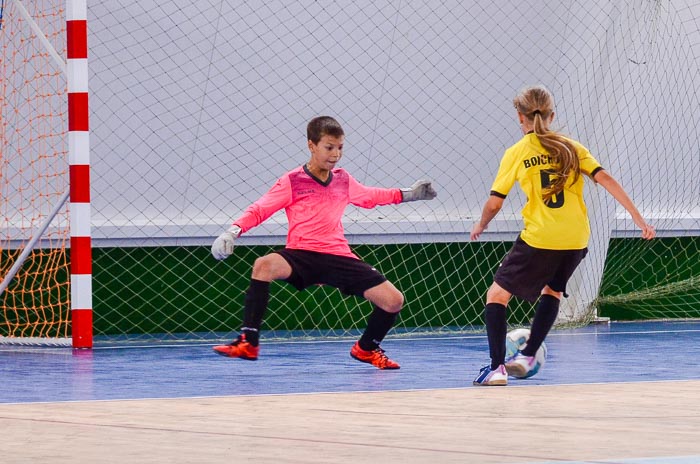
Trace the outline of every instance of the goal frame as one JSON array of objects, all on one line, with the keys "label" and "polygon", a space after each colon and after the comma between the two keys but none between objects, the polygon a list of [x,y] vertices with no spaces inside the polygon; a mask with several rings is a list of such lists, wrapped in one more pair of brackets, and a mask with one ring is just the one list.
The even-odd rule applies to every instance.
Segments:
[{"label": "goal frame", "polygon": [[[24,5],[21,0],[11,0],[19,14],[27,23],[48,54],[65,76],[67,92],[69,188],[61,197],[43,223],[35,229],[22,251],[0,284],[0,295],[4,292],[36,246],[41,246],[42,237],[65,204],[69,200],[70,235],[69,273],[70,277],[70,326],[72,347],[78,349],[89,349],[93,347],[92,281],[92,257],[90,207],[90,171],[87,40],[87,0],[65,0],[65,20],[66,60],[61,57]],[[21,337],[12,344],[55,344],[50,340],[38,337]],[[55,342],[62,346],[64,339]]]},{"label": "goal frame", "polygon": [[89,136],[87,16],[87,0],[67,0],[66,7],[67,71],[68,99],[68,127],[70,190],[70,248],[71,322],[72,344],[73,348],[93,348],[92,275],[91,215],[90,194],[90,159]]}]

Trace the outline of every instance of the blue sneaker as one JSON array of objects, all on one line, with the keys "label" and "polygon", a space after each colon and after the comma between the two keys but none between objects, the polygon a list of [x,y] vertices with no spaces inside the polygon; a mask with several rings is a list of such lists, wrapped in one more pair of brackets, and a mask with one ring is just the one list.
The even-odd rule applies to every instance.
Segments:
[{"label": "blue sneaker", "polygon": [[500,365],[495,369],[491,369],[490,365],[482,367],[478,376],[473,382],[474,385],[481,386],[503,386],[507,385],[507,379],[508,375],[504,365]]},{"label": "blue sneaker", "polygon": [[508,374],[516,378],[524,379],[534,376],[539,370],[540,364],[535,356],[525,356],[519,351],[514,355],[506,360],[505,368]]}]

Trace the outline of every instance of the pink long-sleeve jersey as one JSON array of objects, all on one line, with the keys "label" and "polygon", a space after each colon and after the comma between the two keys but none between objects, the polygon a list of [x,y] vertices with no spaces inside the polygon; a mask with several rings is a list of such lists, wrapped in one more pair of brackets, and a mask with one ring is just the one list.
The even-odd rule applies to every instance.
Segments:
[{"label": "pink long-sleeve jersey", "polygon": [[343,230],[342,217],[348,204],[352,204],[364,208],[372,208],[380,205],[397,204],[402,201],[401,191],[397,188],[390,189],[369,187],[361,184],[342,168],[332,170],[325,184],[309,174],[304,165],[285,174],[258,200],[248,207],[242,215],[233,222],[243,233],[261,224],[276,212],[284,207],[288,221],[288,231],[286,247],[292,249],[298,249],[357,258],[351,251]]}]

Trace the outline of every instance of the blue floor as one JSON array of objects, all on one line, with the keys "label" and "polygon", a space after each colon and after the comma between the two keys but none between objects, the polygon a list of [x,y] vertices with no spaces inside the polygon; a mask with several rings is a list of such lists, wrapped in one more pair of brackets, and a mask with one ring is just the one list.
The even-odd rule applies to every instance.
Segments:
[{"label": "blue floor", "polygon": [[[164,347],[108,347],[74,351],[69,348],[32,348],[13,346],[0,347],[0,403],[51,402],[98,400],[334,392],[459,388],[470,387],[481,366],[488,361],[488,353],[485,334],[474,335],[408,338],[389,338],[382,344],[391,358],[401,363],[401,370],[381,371],[352,359],[348,354],[354,340],[262,342],[259,361],[245,361],[217,356],[211,350],[211,344],[181,344]],[[700,334],[700,322],[674,322],[617,323],[554,331],[547,337],[548,356],[546,365],[537,376],[527,380],[510,379],[509,386],[682,380],[700,379],[700,365],[694,357],[695,340]]]}]

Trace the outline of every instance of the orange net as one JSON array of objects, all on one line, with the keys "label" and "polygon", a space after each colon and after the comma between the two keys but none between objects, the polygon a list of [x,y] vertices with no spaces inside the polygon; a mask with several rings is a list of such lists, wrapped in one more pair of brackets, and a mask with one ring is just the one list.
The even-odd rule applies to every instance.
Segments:
[{"label": "orange net", "polygon": [[67,203],[60,208],[56,216],[49,218],[69,187],[67,137],[67,93],[65,67],[54,58],[66,56],[65,1],[49,0],[33,0],[29,2],[3,2],[0,26],[0,190],[0,278],[7,285],[8,274],[32,239],[48,220],[50,224],[0,297],[0,336],[53,338],[70,336],[70,301],[68,244],[70,229]]}]

